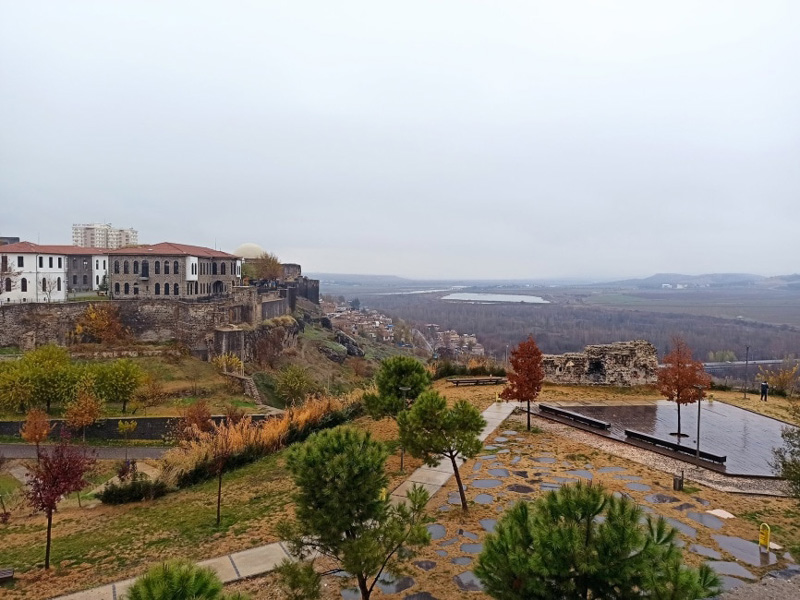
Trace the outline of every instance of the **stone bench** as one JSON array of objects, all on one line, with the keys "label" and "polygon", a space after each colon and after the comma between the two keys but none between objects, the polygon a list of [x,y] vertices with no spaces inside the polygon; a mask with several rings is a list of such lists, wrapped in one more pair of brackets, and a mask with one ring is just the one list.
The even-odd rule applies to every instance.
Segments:
[{"label": "stone bench", "polygon": [[478,377],[458,378],[452,377],[454,378],[447,378],[446,381],[451,384],[456,386],[465,385],[498,385],[507,383],[507,378],[503,377]]},{"label": "stone bench", "polygon": [[14,569],[10,568],[0,569],[0,584],[8,582],[13,580],[14,576]]},{"label": "stone bench", "polygon": [[[676,452],[686,454],[694,457],[698,456],[696,449],[667,440],[649,435],[638,431],[626,429],[624,434],[629,438],[657,446],[663,447]],[[699,457],[705,460],[721,464],[726,462],[727,456],[718,455],[700,450]]]},{"label": "stone bench", "polygon": [[598,429],[609,430],[612,425],[608,422],[593,418],[585,415],[553,406],[544,404],[539,404],[539,411],[574,421]]}]

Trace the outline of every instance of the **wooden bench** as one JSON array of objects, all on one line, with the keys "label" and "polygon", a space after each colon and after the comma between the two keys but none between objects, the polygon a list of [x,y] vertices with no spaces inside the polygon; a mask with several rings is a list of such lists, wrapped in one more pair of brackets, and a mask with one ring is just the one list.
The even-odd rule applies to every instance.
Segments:
[{"label": "wooden bench", "polygon": [[472,377],[458,378],[455,377],[451,378],[447,378],[446,381],[451,384],[456,386],[465,385],[498,385],[507,383],[507,378],[503,377]]},{"label": "wooden bench", "polygon": [[553,406],[539,403],[539,407],[540,411],[574,421],[598,429],[609,430],[612,425],[608,422],[593,418],[585,415]]},{"label": "wooden bench", "polygon": [[[629,438],[669,449],[670,450],[696,457],[698,455],[696,448],[676,443],[670,440],[666,440],[633,430],[625,429],[625,435]],[[705,460],[721,464],[726,462],[727,457],[700,450],[699,457]]]},{"label": "wooden bench", "polygon": [[8,582],[13,580],[14,576],[14,569],[7,568],[5,569],[0,569],[0,584]]}]

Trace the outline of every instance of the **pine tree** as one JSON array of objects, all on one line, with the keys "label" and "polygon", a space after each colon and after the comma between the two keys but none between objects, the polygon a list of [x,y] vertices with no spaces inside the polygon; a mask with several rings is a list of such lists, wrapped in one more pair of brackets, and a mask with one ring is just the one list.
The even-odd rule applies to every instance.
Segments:
[{"label": "pine tree", "polygon": [[676,542],[677,532],[661,518],[643,517],[643,511],[626,497],[616,498],[598,486],[577,483],[549,493],[532,503],[519,502],[500,519],[493,533],[487,536],[475,572],[489,595],[498,600],[548,600],[554,598],[598,599],[615,598],[652,598],[678,600],[691,600],[711,596],[719,592],[719,579],[706,565],[694,570],[683,565],[681,551]]},{"label": "pine tree", "polygon": [[125,600],[245,600],[246,596],[239,594],[223,594],[223,585],[219,577],[210,568],[198,566],[187,561],[168,561],[154,567],[136,580],[126,593]]},{"label": "pine tree", "polygon": [[428,466],[434,466],[442,457],[450,460],[458,487],[463,511],[469,510],[458,466],[458,457],[472,458],[481,450],[482,445],[478,436],[486,424],[478,409],[462,399],[448,409],[446,399],[433,389],[421,394],[411,408],[398,416],[401,442],[414,457],[421,458]]}]

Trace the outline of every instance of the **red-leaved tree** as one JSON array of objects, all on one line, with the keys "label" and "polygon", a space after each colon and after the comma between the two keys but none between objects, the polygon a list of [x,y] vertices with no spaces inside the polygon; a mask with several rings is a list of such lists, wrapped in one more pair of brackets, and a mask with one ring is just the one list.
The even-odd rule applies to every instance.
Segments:
[{"label": "red-leaved tree", "polygon": [[83,449],[72,445],[69,435],[64,435],[59,443],[49,450],[41,452],[39,463],[31,467],[28,476],[28,486],[25,494],[28,501],[34,510],[44,512],[47,518],[47,529],[45,569],[49,569],[50,563],[51,535],[53,514],[62,498],[72,492],[76,492],[89,485],[84,476],[96,461]]},{"label": "red-leaved tree", "polygon": [[661,394],[669,400],[676,402],[678,409],[678,426],[677,435],[679,443],[681,436],[681,405],[693,403],[706,396],[705,391],[711,385],[711,377],[705,372],[702,362],[693,360],[691,350],[684,340],[676,336],[673,340],[673,348],[664,358],[664,367],[658,370],[658,387]]},{"label": "red-leaved tree", "polygon": [[542,353],[531,335],[527,340],[522,342],[512,351],[510,360],[512,371],[508,375],[508,384],[499,397],[506,400],[527,401],[527,430],[531,429],[530,416],[530,402],[538,396],[541,390],[544,373],[542,366]]}]

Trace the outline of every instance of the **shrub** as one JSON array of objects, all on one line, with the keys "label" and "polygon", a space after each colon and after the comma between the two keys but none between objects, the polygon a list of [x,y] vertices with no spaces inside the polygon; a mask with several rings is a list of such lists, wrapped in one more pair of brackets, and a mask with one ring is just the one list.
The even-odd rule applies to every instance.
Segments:
[{"label": "shrub", "polygon": [[134,474],[130,480],[118,483],[112,482],[106,485],[104,489],[96,496],[105,504],[109,504],[113,505],[154,499],[165,495],[168,491],[168,485],[160,479],[152,480],[141,474]]}]

